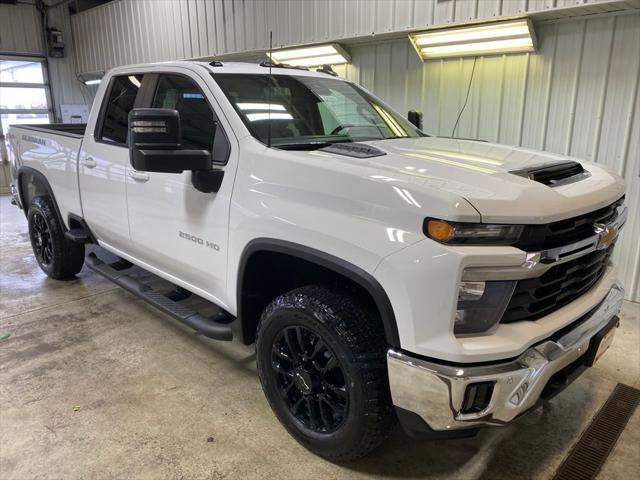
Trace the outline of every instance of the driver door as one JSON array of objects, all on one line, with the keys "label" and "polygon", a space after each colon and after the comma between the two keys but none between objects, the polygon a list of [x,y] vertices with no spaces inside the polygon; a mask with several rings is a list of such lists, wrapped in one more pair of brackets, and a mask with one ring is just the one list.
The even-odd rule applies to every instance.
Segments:
[{"label": "driver door", "polygon": [[191,180],[191,170],[178,174],[136,171],[129,164],[126,174],[128,207],[132,247],[136,257],[148,265],[148,269],[211,300],[222,304],[226,285],[227,244],[230,201],[235,173],[237,149],[231,149],[222,124],[212,107],[216,103],[208,87],[200,78],[177,73],[159,73],[149,107],[175,109],[181,114],[183,147],[187,149],[201,149],[213,152],[214,162],[217,166],[224,165],[225,174],[220,191],[206,194],[195,189]]}]

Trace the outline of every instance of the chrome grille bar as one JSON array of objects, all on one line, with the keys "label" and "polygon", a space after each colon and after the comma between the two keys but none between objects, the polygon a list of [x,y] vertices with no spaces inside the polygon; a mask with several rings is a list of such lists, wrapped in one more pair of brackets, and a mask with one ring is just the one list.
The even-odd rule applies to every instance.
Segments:
[{"label": "chrome grille bar", "polygon": [[[476,267],[467,267],[462,274],[462,281],[493,281],[516,280],[535,278],[540,276],[553,267],[580,257],[600,249],[601,245],[601,234],[595,234],[589,238],[564,246],[537,252],[527,252],[523,263],[519,265],[494,267],[490,266]],[[628,210],[626,205],[621,205],[616,208],[617,213],[615,219],[607,225],[615,230],[615,235],[610,243],[614,242],[627,218]]]}]

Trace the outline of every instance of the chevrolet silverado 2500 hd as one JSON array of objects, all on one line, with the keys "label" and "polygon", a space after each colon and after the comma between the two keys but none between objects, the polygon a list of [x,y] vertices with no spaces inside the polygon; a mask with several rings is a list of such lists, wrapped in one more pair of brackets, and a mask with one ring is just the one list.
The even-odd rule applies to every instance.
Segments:
[{"label": "chevrolet silverado 2500 hd", "polygon": [[[86,125],[16,126],[9,130],[13,196],[26,213],[35,257],[44,273],[57,280],[75,276],[86,262],[89,267],[210,338],[255,343],[260,381],[273,411],[292,436],[313,452],[333,460],[360,457],[382,442],[397,418],[412,435],[467,435],[481,426],[506,424],[557,392],[609,347],[624,293],[608,260],[626,216],[623,182],[601,167],[554,154],[475,141],[427,135],[365,89],[322,71],[313,72],[282,66],[183,62],[117,67],[104,77]],[[151,272],[177,286],[170,294],[157,291],[129,274],[132,267]],[[180,302],[193,293],[222,309],[214,317],[201,314]],[[120,258],[109,263],[100,252]],[[87,243],[97,250],[84,256]]]}]

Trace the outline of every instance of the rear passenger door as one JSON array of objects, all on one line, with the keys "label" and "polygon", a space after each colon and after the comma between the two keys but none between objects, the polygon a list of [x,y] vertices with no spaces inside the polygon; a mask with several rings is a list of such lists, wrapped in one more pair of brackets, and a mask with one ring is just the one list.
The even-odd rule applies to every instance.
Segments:
[{"label": "rear passenger door", "polygon": [[130,243],[126,196],[126,171],[129,164],[129,152],[127,144],[128,113],[142,102],[140,94],[145,77],[143,74],[116,75],[110,79],[98,117],[95,121],[95,129],[85,136],[79,158],[79,178],[83,215],[88,225],[99,240],[116,249],[126,249]]},{"label": "rear passenger door", "polygon": [[221,305],[225,305],[227,242],[230,200],[235,172],[236,161],[228,161],[230,157],[235,158],[236,152],[232,152],[225,128],[214,108],[215,100],[206,83],[195,74],[173,73],[160,73],[156,78],[149,106],[153,108],[175,109],[180,113],[182,132],[182,144],[184,149],[200,149],[213,152],[214,163],[226,172],[219,192],[206,194],[194,189],[191,178],[191,171],[175,174],[151,172],[138,172],[128,165],[127,172],[127,192],[132,248],[135,255],[166,278],[212,300]]}]

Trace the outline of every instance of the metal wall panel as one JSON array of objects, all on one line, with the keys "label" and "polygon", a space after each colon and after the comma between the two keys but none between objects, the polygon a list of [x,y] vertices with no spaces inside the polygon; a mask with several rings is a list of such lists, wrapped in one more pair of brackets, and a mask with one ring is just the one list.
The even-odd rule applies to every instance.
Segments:
[{"label": "metal wall panel", "polygon": [[73,16],[73,26],[82,42],[78,43],[78,64],[81,72],[103,71],[122,64],[212,56],[268,48],[270,30],[276,47],[364,37],[475,20],[543,12],[557,16],[570,15],[563,9],[572,8],[593,9],[594,13],[620,8],[622,4],[635,2],[640,5],[638,0],[538,0],[118,0]]},{"label": "metal wall panel", "polygon": [[[615,253],[616,261],[629,298],[640,302],[640,94],[640,13],[558,21],[537,26],[540,48],[538,53],[481,57],[477,61],[467,107],[460,120],[456,135],[566,154],[601,164],[624,176],[627,186],[627,203],[630,208],[629,220]],[[407,41],[397,41],[350,47],[353,64],[337,69],[340,74],[359,83],[379,95],[403,113],[414,108],[424,111],[424,130],[440,135],[450,135],[466,94],[474,59],[452,59],[421,62]]]},{"label": "metal wall panel", "polygon": [[0,4],[0,54],[31,55],[42,55],[44,51],[43,46],[43,40],[40,25],[40,15],[32,4],[23,3],[14,5],[4,4]]},{"label": "metal wall panel", "polygon": [[87,105],[91,106],[93,99],[95,89],[90,89],[76,77],[76,67],[74,54],[70,19],[66,5],[61,5],[49,11],[49,24],[57,28],[62,32],[63,38],[66,44],[66,56],[63,58],[52,58],[48,60],[48,64],[51,90],[54,103],[54,109],[58,118],[60,118],[60,105],[70,104],[73,105]]}]

